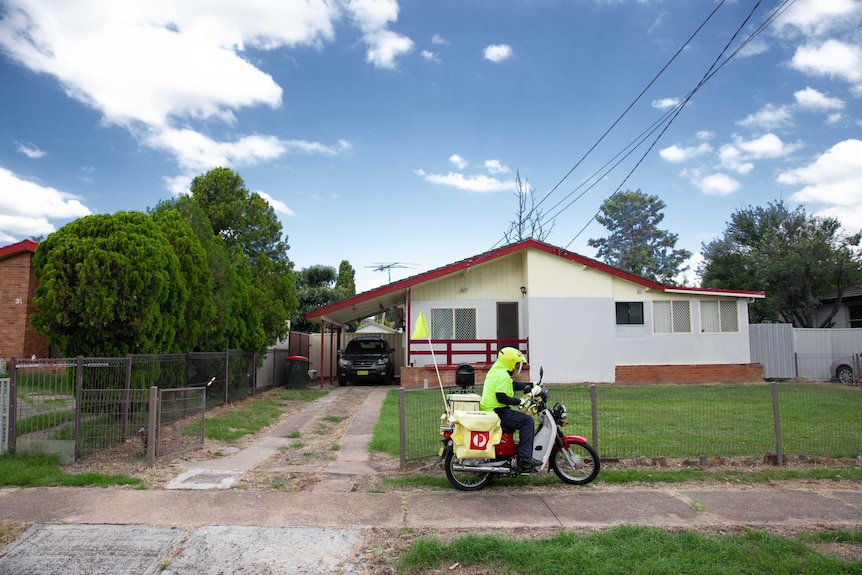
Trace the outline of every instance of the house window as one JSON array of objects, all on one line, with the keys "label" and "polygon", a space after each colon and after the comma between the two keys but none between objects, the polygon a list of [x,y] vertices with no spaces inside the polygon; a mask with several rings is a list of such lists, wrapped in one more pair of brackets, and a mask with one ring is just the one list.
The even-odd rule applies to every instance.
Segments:
[{"label": "house window", "polygon": [[475,308],[439,308],[431,310],[430,335],[432,339],[447,339],[470,340],[476,339],[477,328],[476,327],[476,312]]},{"label": "house window", "polygon": [[702,332],[707,333],[737,333],[739,330],[739,325],[737,307],[736,301],[701,301],[701,324]]},{"label": "house window", "polygon": [[616,325],[644,325],[643,302],[616,302]]},{"label": "house window", "polygon": [[688,301],[653,301],[653,329],[655,334],[680,333],[691,333],[691,322],[690,305]]},{"label": "house window", "polygon": [[862,328],[862,305],[850,305],[849,308],[849,312],[850,328]]}]

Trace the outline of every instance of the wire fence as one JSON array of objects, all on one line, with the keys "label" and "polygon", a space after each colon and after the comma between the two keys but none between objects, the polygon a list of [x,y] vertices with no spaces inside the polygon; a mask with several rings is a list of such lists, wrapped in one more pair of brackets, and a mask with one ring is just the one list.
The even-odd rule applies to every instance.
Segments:
[{"label": "wire fence", "polygon": [[[39,452],[59,455],[60,461],[69,462],[88,457],[148,457],[148,461],[202,446],[204,439],[204,415],[207,408],[241,400],[256,393],[286,384],[289,377],[286,350],[274,349],[264,353],[233,351],[226,352],[154,355],[133,355],[122,358],[78,358],[18,360],[13,358],[5,397],[0,403],[3,444],[0,453],[8,451]],[[154,408],[149,396],[149,388],[160,390]],[[150,412],[157,416],[155,429],[150,429]]]},{"label": "wire fence", "polygon": [[[551,407],[557,402],[565,403],[569,416],[565,433],[584,436],[596,447],[603,459],[672,458],[688,459],[713,458],[773,458],[780,462],[788,457],[859,458],[862,452],[862,387],[823,383],[770,383],[735,385],[657,385],[621,386],[613,385],[549,386]],[[457,387],[443,389],[399,390],[399,416],[401,423],[401,466],[410,461],[437,456],[440,446],[439,426],[444,407],[443,394],[463,392]],[[476,393],[481,395],[481,386],[476,386]]]}]

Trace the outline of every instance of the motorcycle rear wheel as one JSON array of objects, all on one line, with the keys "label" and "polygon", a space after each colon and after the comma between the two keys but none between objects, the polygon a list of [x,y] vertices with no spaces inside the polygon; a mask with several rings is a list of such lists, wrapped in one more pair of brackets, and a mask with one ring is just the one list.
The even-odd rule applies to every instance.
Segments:
[{"label": "motorcycle rear wheel", "polygon": [[600,470],[600,459],[594,448],[590,444],[569,443],[568,453],[575,462],[574,466],[570,465],[561,449],[555,450],[552,454],[550,461],[550,467],[563,482],[574,485],[586,485],[596,478]]},{"label": "motorcycle rear wheel", "polygon": [[463,491],[476,491],[485,487],[491,482],[492,474],[488,473],[471,473],[453,470],[453,466],[461,461],[455,456],[454,451],[450,450],[444,461],[445,470],[447,478],[451,485],[457,489]]}]

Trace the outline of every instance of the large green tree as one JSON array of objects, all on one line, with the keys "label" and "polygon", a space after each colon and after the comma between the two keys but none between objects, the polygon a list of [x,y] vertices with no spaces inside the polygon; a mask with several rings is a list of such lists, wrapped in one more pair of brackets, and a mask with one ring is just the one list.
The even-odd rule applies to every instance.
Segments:
[{"label": "large green tree", "polygon": [[617,192],[604,201],[595,219],[609,231],[608,237],[588,240],[588,245],[597,248],[597,258],[612,266],[664,284],[674,284],[677,276],[689,268],[683,264],[692,255],[688,250],[675,248],[678,236],[658,227],[664,218],[662,210],[667,206],[659,197],[638,191]]},{"label": "large green tree", "polygon": [[[249,284],[248,299],[236,301],[235,318],[244,320],[236,327],[249,332],[254,349],[260,349],[285,337],[288,330],[287,320],[298,305],[291,262],[287,256],[288,244],[282,232],[282,226],[271,207],[259,194],[249,192],[239,174],[227,168],[216,168],[192,180],[191,194],[208,216],[215,234],[222,239],[234,262],[238,262],[237,254],[242,254],[248,263],[236,270],[240,278]],[[240,307],[255,316],[239,314]]]},{"label": "large green tree", "polygon": [[[860,257],[860,234],[845,235],[836,219],[811,216],[800,206],[791,211],[781,200],[762,207],[745,207],[732,214],[723,236],[703,245],[704,260],[698,270],[704,287],[765,291],[767,297],[750,305],[750,322],[775,321],[791,323],[797,327],[831,327],[834,316],[842,302],[844,288],[862,281],[862,261]],[[838,294],[831,312],[818,323],[814,314],[823,296],[832,291]]]},{"label": "large green tree", "polygon": [[[39,284],[34,295],[35,314],[31,317],[32,324],[66,355],[121,356],[131,353],[164,353],[186,351],[178,337],[185,333],[190,293],[184,273],[189,273],[203,280],[204,271],[197,268],[201,251],[186,223],[174,220],[157,223],[146,214],[134,212],[119,212],[112,215],[92,215],[69,223],[40,242],[34,257],[34,271]],[[181,260],[176,251],[181,244],[188,252]],[[166,235],[166,231],[176,236],[174,245]]]}]

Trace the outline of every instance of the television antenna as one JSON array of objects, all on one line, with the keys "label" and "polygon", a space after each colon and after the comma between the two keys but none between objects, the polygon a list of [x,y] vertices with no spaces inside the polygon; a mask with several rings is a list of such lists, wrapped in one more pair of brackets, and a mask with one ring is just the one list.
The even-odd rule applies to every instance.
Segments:
[{"label": "television antenna", "polygon": [[388,275],[388,283],[391,283],[391,269],[396,268],[411,268],[417,264],[408,263],[402,262],[394,262],[392,263],[375,263],[369,266],[364,266],[367,268],[372,268],[376,271],[386,271]]}]

